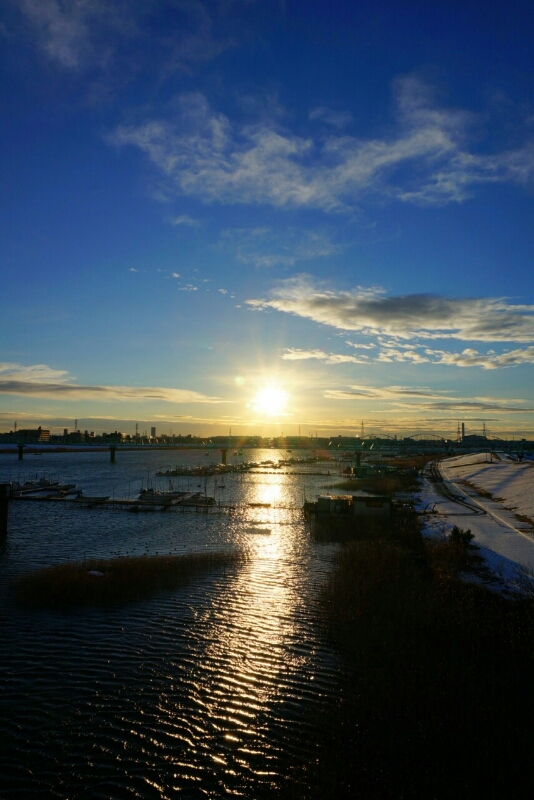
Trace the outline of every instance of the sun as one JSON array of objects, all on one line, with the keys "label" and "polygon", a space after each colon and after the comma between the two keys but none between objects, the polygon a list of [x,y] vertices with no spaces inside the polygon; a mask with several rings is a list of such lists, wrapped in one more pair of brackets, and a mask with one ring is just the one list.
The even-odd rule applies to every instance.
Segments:
[{"label": "sun", "polygon": [[260,389],[252,401],[252,407],[255,412],[264,415],[273,417],[282,415],[285,411],[288,399],[288,395],[286,391],[275,385],[266,385]]}]

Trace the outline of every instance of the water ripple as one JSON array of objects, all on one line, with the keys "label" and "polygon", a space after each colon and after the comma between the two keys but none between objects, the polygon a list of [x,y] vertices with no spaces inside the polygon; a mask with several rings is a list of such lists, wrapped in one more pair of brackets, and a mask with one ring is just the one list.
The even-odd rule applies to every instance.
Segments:
[{"label": "water ripple", "polygon": [[[299,513],[281,506],[302,497],[304,487],[290,476],[270,475],[225,482],[229,495],[259,503],[278,498],[272,508],[241,508],[237,514],[191,514],[143,515],[71,509],[44,504],[14,504],[8,541],[0,557],[0,623],[4,632],[0,646],[0,731],[6,743],[0,752],[0,797],[9,798],[150,798],[241,796],[254,797],[261,788],[276,787],[295,763],[314,757],[310,714],[336,692],[340,668],[317,625],[316,594],[328,570],[333,547],[318,547],[309,540]],[[22,571],[69,559],[130,553],[179,552],[236,547],[245,547],[250,557],[245,565],[198,579],[179,589],[121,609],[88,609],[67,614],[22,612],[14,606],[8,584]],[[97,494],[103,479],[89,456],[86,464],[72,464]],[[126,486],[147,454],[133,457],[129,468],[112,474]],[[259,527],[270,534],[255,535]]]}]

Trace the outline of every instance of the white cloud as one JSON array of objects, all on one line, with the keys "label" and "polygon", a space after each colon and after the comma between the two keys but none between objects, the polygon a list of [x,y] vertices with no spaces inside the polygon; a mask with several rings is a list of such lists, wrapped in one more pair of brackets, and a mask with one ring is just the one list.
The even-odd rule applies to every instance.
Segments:
[{"label": "white cloud", "polygon": [[313,121],[320,121],[338,128],[342,128],[348,125],[352,120],[352,115],[346,111],[336,111],[326,107],[322,106],[311,111],[308,118]]},{"label": "white cloud", "polygon": [[372,349],[376,348],[376,345],[371,343],[372,344],[366,343],[355,343],[350,341],[346,341],[345,344],[354,348],[359,349]]},{"label": "white cloud", "polygon": [[[49,58],[67,69],[81,69],[94,66],[105,67],[116,57],[122,67],[132,58],[128,48],[132,42],[146,38],[147,20],[155,7],[165,18],[165,25],[161,35],[155,35],[156,46],[150,49],[151,69],[156,57],[163,78],[176,71],[189,71],[191,65],[213,59],[228,48],[234,46],[239,37],[221,31],[226,14],[219,14],[214,21],[211,11],[217,12],[216,8],[195,0],[185,0],[174,3],[163,3],[159,0],[144,0],[140,3],[123,0],[18,0],[22,12],[33,28],[40,46]],[[139,70],[142,49],[137,46],[135,68]],[[238,30],[238,23],[231,23],[231,27]],[[124,52],[127,58],[119,59]]]},{"label": "white cloud", "polygon": [[187,284],[178,288],[181,291],[185,291],[189,292],[198,291],[198,287],[191,284]]},{"label": "white cloud", "polygon": [[59,62],[62,66],[72,68],[78,66],[82,57],[87,55],[90,47],[89,42],[88,20],[97,12],[98,2],[77,2],[73,0],[66,0],[61,4],[56,0],[21,0],[21,8],[26,17],[31,21],[38,33],[43,48],[49,57]]},{"label": "white cloud", "polygon": [[328,390],[323,394],[327,399],[341,401],[362,401],[376,403],[383,403],[391,408],[420,413],[435,412],[463,413],[474,412],[507,412],[517,414],[534,411],[534,408],[525,405],[526,401],[521,399],[505,399],[490,397],[473,397],[469,398],[455,397],[450,397],[451,392],[438,391],[425,387],[395,386],[385,387],[377,387],[353,385],[343,389],[334,389]]},{"label": "white cloud", "polygon": [[324,396],[334,399],[388,400],[388,401],[411,398],[419,400],[424,399],[440,399],[451,392],[438,392],[427,387],[394,386],[382,387],[375,387],[360,385],[353,385],[343,390],[327,390]]},{"label": "white cloud", "polygon": [[62,384],[73,379],[68,376],[68,372],[64,370],[58,370],[51,368],[44,364],[30,365],[27,366],[16,363],[6,362],[0,362],[0,382],[23,381],[38,384],[46,383],[52,381]]},{"label": "white cloud", "polygon": [[395,132],[388,139],[362,139],[347,135],[333,134],[325,139],[301,136],[280,127],[278,119],[239,126],[232,124],[228,117],[211,109],[205,97],[201,93],[182,94],[177,101],[175,120],[149,119],[138,125],[123,125],[116,129],[110,140],[119,146],[130,145],[142,150],[165,178],[167,192],[198,197],[205,202],[217,201],[230,204],[263,203],[280,207],[311,207],[329,212],[347,209],[369,194],[403,202],[427,205],[437,205],[465,201],[479,184],[503,182],[525,183],[531,180],[534,169],[534,145],[528,143],[514,150],[491,154],[478,154],[467,150],[468,135],[477,118],[462,110],[438,108],[430,91],[414,76],[397,80],[394,87],[397,111]]},{"label": "white cloud", "polygon": [[26,366],[7,362],[0,364],[0,394],[5,394],[71,400],[122,400],[135,401],[156,400],[173,403],[217,403],[224,402],[221,398],[208,396],[191,390],[156,387],[147,387],[80,385],[72,382],[73,380],[65,370],[55,370],[45,365],[36,365]]},{"label": "white cloud", "polygon": [[430,359],[422,355],[414,349],[409,349],[387,348],[380,351],[376,360],[380,362],[387,362],[385,363],[398,362],[425,363],[430,362]]},{"label": "white cloud", "polygon": [[[251,299],[246,301],[250,307],[259,310],[278,310],[344,330],[354,330],[366,335],[388,335],[407,340],[449,338],[468,341],[507,342],[534,342],[534,306],[509,303],[505,298],[449,298],[426,294],[387,297],[382,289],[359,287],[353,290],[335,292],[313,282],[310,277],[303,275],[283,281],[271,292],[269,299]],[[390,354],[391,358],[401,359],[400,352]],[[411,353],[412,360],[418,358],[417,354]]]},{"label": "white cloud", "polygon": [[489,351],[485,354],[471,348],[467,348],[460,353],[455,353],[436,350],[425,350],[432,358],[433,363],[463,367],[481,367],[488,370],[534,363],[534,345],[529,347],[516,349],[497,354],[493,351]]},{"label": "white cloud", "polygon": [[191,217],[187,215],[181,215],[172,219],[171,224],[177,226],[198,227],[200,224],[200,220]]},{"label": "white cloud", "polygon": [[328,364],[353,363],[364,364],[368,364],[367,356],[358,357],[350,355],[337,354],[327,353],[320,350],[305,350],[294,348],[287,348],[282,355],[282,360],[309,360],[314,359],[322,361]]},{"label": "white cloud", "polygon": [[[105,3],[100,0],[20,0],[20,9],[31,26],[41,48],[50,60],[57,62],[61,67],[71,70],[78,70],[94,66],[106,68],[115,55],[115,51],[120,41],[127,42],[140,33],[135,17],[135,10],[129,0],[115,0]],[[102,92],[103,88],[100,84],[98,91]]]}]

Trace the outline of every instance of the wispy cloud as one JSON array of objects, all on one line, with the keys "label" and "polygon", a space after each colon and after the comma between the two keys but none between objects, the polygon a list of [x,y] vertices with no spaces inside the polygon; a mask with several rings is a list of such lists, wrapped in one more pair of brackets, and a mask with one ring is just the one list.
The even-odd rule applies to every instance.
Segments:
[{"label": "wispy cloud", "polygon": [[[177,72],[189,71],[193,65],[212,60],[240,40],[227,30],[223,32],[223,20],[229,18],[223,13],[217,15],[217,4],[204,3],[199,0],[181,0],[177,2],[146,0],[142,3],[133,3],[127,0],[20,0],[20,9],[31,25],[40,46],[48,57],[66,69],[83,69],[94,66],[107,67],[115,58],[123,65],[132,59],[127,47],[146,36],[147,15],[155,13],[165,17],[165,30],[157,39],[157,47],[150,51],[151,61],[156,57],[161,77]],[[136,69],[138,64],[142,49],[136,48]],[[230,18],[228,27],[236,29]]]},{"label": "wispy cloud", "polygon": [[328,364],[353,363],[363,364],[368,363],[368,356],[363,356],[359,357],[350,355],[327,353],[317,349],[313,350],[305,350],[293,348],[287,348],[282,355],[282,359],[295,361],[300,360],[311,360],[313,359],[322,361]]},{"label": "wispy cloud", "polygon": [[[456,109],[440,108],[434,101],[431,91],[413,75],[396,80],[394,87],[396,106],[395,132],[388,139],[363,139],[348,135],[302,136],[281,127],[278,117],[266,122],[263,118],[255,124],[234,125],[227,116],[212,109],[204,95],[198,93],[182,94],[177,101],[177,113],[175,119],[149,119],[137,125],[122,125],[115,130],[109,140],[119,146],[129,145],[142,149],[165,179],[168,192],[195,196],[206,202],[267,204],[279,207],[308,207],[330,212],[351,208],[366,195],[379,195],[383,198],[423,205],[438,205],[467,200],[479,184],[506,182],[521,184],[531,180],[534,170],[534,144],[530,142],[516,149],[490,154],[468,150],[470,131],[477,120],[472,113]],[[321,120],[327,112],[315,110],[311,116]]]},{"label": "wispy cloud", "polygon": [[321,106],[311,111],[308,118],[313,121],[320,121],[338,128],[343,128],[352,122],[352,115],[346,111],[337,111],[327,107]]},{"label": "wispy cloud", "polygon": [[198,227],[200,224],[200,220],[191,217],[187,215],[181,215],[176,217],[171,220],[171,224],[175,226]]},{"label": "wispy cloud", "polygon": [[351,341],[346,341],[345,344],[351,347],[358,349],[372,349],[376,348],[376,344],[362,343],[355,343]]},{"label": "wispy cloud", "polygon": [[36,30],[41,46],[50,58],[59,62],[62,66],[70,68],[78,67],[81,61],[90,57],[92,50],[89,28],[91,21],[99,14],[101,4],[95,0],[82,2],[71,0],[61,3],[56,0],[21,0],[21,9]]},{"label": "wispy cloud", "polygon": [[300,261],[306,261],[330,256],[341,251],[341,245],[333,241],[327,230],[305,230],[292,227],[274,229],[269,227],[254,227],[250,228],[233,228],[225,230],[222,237],[222,247],[234,251],[239,261],[246,264],[251,264],[258,268],[271,268],[277,266],[292,267]]},{"label": "wispy cloud", "polygon": [[360,385],[351,385],[345,389],[337,390],[327,390],[324,395],[330,399],[347,400],[352,400],[356,399],[367,400],[376,400],[397,401],[400,399],[405,400],[408,398],[419,400],[440,399],[451,392],[438,392],[427,387],[396,386],[380,387],[376,387]]},{"label": "wispy cloud", "polygon": [[191,390],[156,387],[111,386],[101,385],[82,385],[74,383],[66,371],[52,369],[44,365],[27,366],[4,362],[0,367],[0,394],[40,397],[69,400],[95,400],[138,401],[157,400],[172,403],[220,403],[225,401],[220,398],[208,396]]},{"label": "wispy cloud", "polygon": [[460,353],[455,353],[436,350],[425,350],[434,363],[464,367],[481,367],[488,370],[534,363],[534,346],[509,350],[499,354],[494,352],[486,353],[481,353],[474,349],[470,348],[464,350]]},{"label": "wispy cloud", "polygon": [[[316,283],[308,276],[299,276],[281,282],[267,299],[251,299],[246,301],[250,307],[259,310],[274,310],[292,314],[340,329],[358,331],[366,335],[385,335],[406,339],[438,339],[449,338],[467,341],[508,342],[534,342],[534,306],[510,303],[506,298],[450,298],[427,294],[418,294],[388,297],[383,290],[376,288],[367,289],[359,287],[350,291],[332,291]],[[411,356],[412,360],[425,359],[414,352]],[[399,350],[397,360],[402,356]],[[396,353],[390,352],[393,359]]]},{"label": "wispy cloud", "polygon": [[467,348],[459,352],[432,349],[422,344],[414,343],[407,344],[378,341],[378,344],[357,344],[346,342],[348,346],[364,349],[376,350],[376,353],[357,357],[341,354],[327,353],[319,349],[309,350],[294,348],[287,348],[282,355],[283,360],[305,360],[316,359],[328,364],[338,364],[348,362],[365,364],[374,363],[396,363],[429,364],[473,368],[477,367],[487,370],[492,370],[534,363],[534,346],[519,348],[498,353],[493,350],[484,353],[472,348]]},{"label": "wispy cloud", "polygon": [[177,18],[177,22],[167,30],[166,35],[162,41],[162,47],[169,51],[166,57],[165,69],[167,73],[187,70],[188,65],[212,60],[228,49],[235,45],[236,39],[230,34],[223,34],[222,30],[221,19],[214,21],[212,14],[216,4],[212,3],[203,3],[198,0],[188,0],[177,3],[181,15],[171,14],[167,15],[169,19]]},{"label": "wispy cloud", "polygon": [[17,363],[7,362],[0,362],[0,382],[22,381],[26,382],[30,382],[37,385],[53,381],[57,383],[65,383],[73,379],[69,377],[68,372],[64,370],[57,370],[43,364],[31,365],[22,365]]},{"label": "wispy cloud", "polygon": [[383,387],[375,387],[356,385],[352,385],[345,388],[335,389],[325,391],[324,395],[328,400],[342,401],[382,403],[389,408],[420,413],[441,412],[454,413],[487,412],[506,412],[515,414],[528,413],[534,411],[534,407],[527,405],[525,399],[506,399],[491,397],[449,397],[453,393],[449,391],[439,391],[426,387],[395,386]]}]

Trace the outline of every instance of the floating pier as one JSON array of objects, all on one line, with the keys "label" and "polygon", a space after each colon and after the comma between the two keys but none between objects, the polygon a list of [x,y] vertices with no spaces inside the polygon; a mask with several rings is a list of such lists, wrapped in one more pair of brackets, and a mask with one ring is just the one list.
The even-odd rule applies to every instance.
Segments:
[{"label": "floating pier", "polygon": [[200,501],[176,502],[144,502],[139,500],[121,499],[113,499],[109,497],[101,497],[83,496],[75,497],[51,495],[32,496],[28,495],[19,495],[9,499],[17,501],[34,502],[61,503],[72,507],[126,510],[135,513],[165,512],[169,511],[206,513],[215,512],[232,512],[237,510],[274,508],[289,510],[302,510],[302,506],[294,505],[274,506],[270,503],[244,502],[226,502],[214,501],[210,503]]}]

